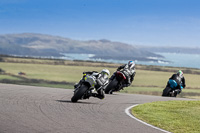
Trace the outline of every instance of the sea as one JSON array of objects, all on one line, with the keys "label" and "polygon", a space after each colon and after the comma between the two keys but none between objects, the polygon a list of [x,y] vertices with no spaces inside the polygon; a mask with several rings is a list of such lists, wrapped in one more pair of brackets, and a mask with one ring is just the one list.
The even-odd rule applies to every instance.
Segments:
[{"label": "sea", "polygon": [[[195,68],[200,69],[200,54],[190,54],[172,53],[156,53],[161,55],[165,58],[161,58],[149,57],[150,58],[157,59],[157,61],[141,61],[135,60],[136,65],[137,64],[146,65],[166,66],[178,67]],[[126,63],[129,61],[127,60],[114,60],[108,59],[110,60],[100,59],[93,59],[92,57],[96,56],[93,54],[76,54],[62,53],[63,57],[60,58],[62,59],[71,60],[75,60],[92,61],[108,62],[111,63]]]}]

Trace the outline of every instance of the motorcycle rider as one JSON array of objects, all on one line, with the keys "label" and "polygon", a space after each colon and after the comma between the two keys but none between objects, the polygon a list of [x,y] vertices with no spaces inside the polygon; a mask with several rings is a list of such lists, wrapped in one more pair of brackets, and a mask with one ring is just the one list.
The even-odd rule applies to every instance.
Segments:
[{"label": "motorcycle rider", "polygon": [[174,86],[176,90],[174,95],[176,95],[180,93],[181,93],[182,89],[186,87],[185,83],[185,79],[183,75],[183,73],[180,69],[177,73],[172,75],[170,79],[169,77],[169,80],[167,84],[167,88],[168,87],[174,88]]},{"label": "motorcycle rider", "polygon": [[87,97],[84,98],[89,98],[91,96],[96,97],[100,99],[104,99],[105,95],[104,94],[104,90],[108,83],[109,79],[110,71],[108,69],[104,69],[99,73],[96,71],[91,71],[83,72],[83,76],[84,75],[82,79],[78,82],[80,83],[75,84],[74,87],[75,88],[76,88],[80,85],[81,85],[84,80],[85,76],[87,75],[91,75],[95,77],[96,77],[96,79],[97,85],[96,83],[95,88],[97,92],[98,93],[92,93]]},{"label": "motorcycle rider", "polygon": [[[127,87],[131,85],[131,84],[134,79],[136,73],[135,70],[135,65],[134,61],[130,61],[126,64],[122,65],[117,68],[117,71],[121,71],[126,77],[126,79],[124,83],[123,83],[121,87],[124,88],[122,87]],[[110,79],[112,79],[110,80],[114,79],[116,72],[115,72]]]}]

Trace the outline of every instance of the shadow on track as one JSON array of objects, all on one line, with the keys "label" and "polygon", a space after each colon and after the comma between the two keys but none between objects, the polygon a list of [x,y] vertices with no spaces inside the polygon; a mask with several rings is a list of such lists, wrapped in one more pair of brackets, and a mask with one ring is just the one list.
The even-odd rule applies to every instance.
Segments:
[{"label": "shadow on track", "polygon": [[116,95],[120,95],[115,93],[113,94],[105,94],[107,95],[111,95],[109,96]]},{"label": "shadow on track", "polygon": [[79,101],[75,103],[70,101],[72,100],[56,100],[57,102],[66,103],[71,103],[76,104],[76,103],[87,104],[96,104],[98,103],[85,102]]}]

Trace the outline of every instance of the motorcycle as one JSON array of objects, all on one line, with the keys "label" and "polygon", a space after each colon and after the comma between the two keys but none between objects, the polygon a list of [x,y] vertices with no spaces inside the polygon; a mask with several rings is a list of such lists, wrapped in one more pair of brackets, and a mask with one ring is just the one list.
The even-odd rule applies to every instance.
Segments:
[{"label": "motorcycle", "polygon": [[91,75],[85,75],[85,77],[84,77],[82,82],[78,85],[76,87],[74,91],[74,94],[72,98],[71,99],[72,102],[76,102],[81,99],[85,99],[90,97],[90,94],[93,93],[91,92],[95,90],[94,86],[96,85],[96,77]]},{"label": "motorcycle", "polygon": [[122,73],[123,72],[117,71],[115,74],[114,78],[112,80],[110,79],[109,83],[105,89],[105,93],[107,94],[111,94],[115,91],[121,91],[119,90],[123,89],[123,85],[122,87],[124,80],[126,80],[126,76]]},{"label": "motorcycle", "polygon": [[[93,92],[97,91],[95,88],[95,84],[96,86],[98,81],[99,82],[99,80],[97,80],[97,78],[93,75],[84,75],[83,81],[76,86],[75,88],[73,97],[71,99],[72,102],[77,102],[78,100],[87,99],[91,96],[92,96]],[[100,91],[100,92],[104,97],[104,94],[103,89],[98,88],[98,91]]]},{"label": "motorcycle", "polygon": [[[178,85],[175,80],[169,80],[168,82],[169,86],[168,84],[165,89],[163,91],[162,96],[172,97],[176,97],[178,93],[179,94],[180,93],[180,89],[175,88],[178,86]],[[181,84],[180,87],[181,85],[181,90],[183,88]]]}]

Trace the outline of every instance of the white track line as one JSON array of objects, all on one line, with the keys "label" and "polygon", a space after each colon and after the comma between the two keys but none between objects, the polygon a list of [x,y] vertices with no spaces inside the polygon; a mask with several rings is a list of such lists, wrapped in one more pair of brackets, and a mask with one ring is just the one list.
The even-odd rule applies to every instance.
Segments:
[{"label": "white track line", "polygon": [[131,106],[125,109],[125,113],[132,118],[144,124],[153,128],[161,131],[167,133],[172,133],[168,131],[162,129],[149,124],[139,119],[138,119],[131,114],[130,111],[131,108],[138,106],[138,104]]}]

